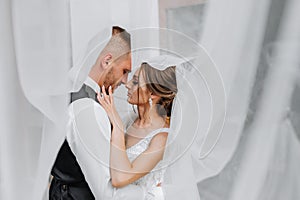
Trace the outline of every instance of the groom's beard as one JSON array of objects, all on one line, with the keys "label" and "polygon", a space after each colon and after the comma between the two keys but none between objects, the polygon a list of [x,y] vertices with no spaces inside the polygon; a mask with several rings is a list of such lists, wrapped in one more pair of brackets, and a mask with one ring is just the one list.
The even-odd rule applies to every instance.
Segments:
[{"label": "groom's beard", "polygon": [[106,78],[104,82],[105,90],[108,95],[108,90],[109,86],[112,86],[112,91],[114,92],[115,89],[120,85],[121,85],[121,80],[116,80],[115,75],[113,72],[113,69],[110,69],[106,76]]}]

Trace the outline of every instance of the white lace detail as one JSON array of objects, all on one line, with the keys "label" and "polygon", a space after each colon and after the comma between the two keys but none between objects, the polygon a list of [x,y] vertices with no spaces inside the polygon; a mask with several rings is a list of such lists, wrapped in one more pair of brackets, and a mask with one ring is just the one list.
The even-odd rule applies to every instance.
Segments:
[{"label": "white lace detail", "polygon": [[[142,186],[147,192],[146,197],[145,195],[145,200],[151,200],[155,199],[154,190],[157,186],[157,184],[161,183],[163,180],[163,175],[165,171],[162,167],[161,164],[161,160],[148,174],[134,182],[131,184],[134,184]],[[131,162],[132,162],[142,153],[148,148],[150,142],[155,135],[161,132],[169,132],[169,128],[163,128],[152,131],[146,138],[145,138],[141,140],[136,144],[126,149],[126,152],[130,161]]]}]

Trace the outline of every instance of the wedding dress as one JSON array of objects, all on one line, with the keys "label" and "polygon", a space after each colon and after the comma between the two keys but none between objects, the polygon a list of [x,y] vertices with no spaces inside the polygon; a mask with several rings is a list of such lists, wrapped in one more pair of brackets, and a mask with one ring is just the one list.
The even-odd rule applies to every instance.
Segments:
[{"label": "wedding dress", "polygon": [[[163,200],[163,194],[162,189],[158,184],[162,183],[165,170],[162,165],[162,164],[161,160],[152,170],[152,171],[147,174],[131,184],[142,186],[145,192],[145,200]],[[167,132],[170,130],[167,128],[160,128],[162,129],[157,129],[151,132],[144,138],[134,145],[126,149],[126,152],[130,161],[131,162],[132,162],[142,153],[147,149],[152,138],[157,134],[161,132]]]}]

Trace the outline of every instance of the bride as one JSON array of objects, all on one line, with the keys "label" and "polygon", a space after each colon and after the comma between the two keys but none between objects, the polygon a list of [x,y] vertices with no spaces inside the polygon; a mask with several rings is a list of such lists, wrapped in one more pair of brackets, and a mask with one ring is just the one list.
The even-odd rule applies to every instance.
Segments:
[{"label": "bride", "polygon": [[160,169],[169,130],[172,104],[177,92],[175,66],[170,66],[163,70],[157,70],[144,61],[139,69],[137,69],[132,79],[126,85],[128,92],[128,104],[137,105],[138,116],[134,121],[127,129],[124,135],[124,126],[119,115],[116,110],[111,87],[110,87],[107,95],[104,86],[102,89],[102,94],[98,93],[98,99],[100,103],[106,111],[112,125],[110,152],[110,170],[112,187],[121,188],[130,184],[141,186],[145,192],[145,199],[163,199],[163,194],[160,186],[163,180],[164,169]]}]

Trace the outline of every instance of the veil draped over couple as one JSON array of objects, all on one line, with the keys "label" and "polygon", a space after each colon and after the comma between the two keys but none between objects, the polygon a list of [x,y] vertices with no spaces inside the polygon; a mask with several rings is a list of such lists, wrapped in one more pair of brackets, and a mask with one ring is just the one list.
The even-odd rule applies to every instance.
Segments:
[{"label": "veil draped over couple", "polygon": [[[137,200],[200,199],[197,187],[198,177],[202,176],[202,162],[212,150],[219,136],[219,129],[213,130],[217,133],[210,133],[207,127],[203,126],[199,116],[211,118],[210,114],[201,113],[199,103],[204,95],[202,88],[206,85],[201,76],[199,65],[205,68],[212,68],[213,64],[210,60],[198,52],[193,56],[180,55],[167,49],[151,50],[147,46],[136,52],[131,46],[135,36],[120,27],[113,27],[110,37],[103,42],[103,35],[99,35],[90,42],[87,52],[80,63],[71,70],[72,89],[69,110],[69,119],[67,136],[59,151],[51,172],[52,176],[49,195],[49,199],[53,200],[60,199],[88,200],[93,199],[106,200]],[[116,107],[118,103],[113,94],[121,84],[125,85],[127,92],[127,103],[133,107],[123,118]],[[133,76],[129,81],[128,74],[132,71]],[[152,56],[141,56],[150,51]],[[139,66],[132,67],[133,63]]]}]

